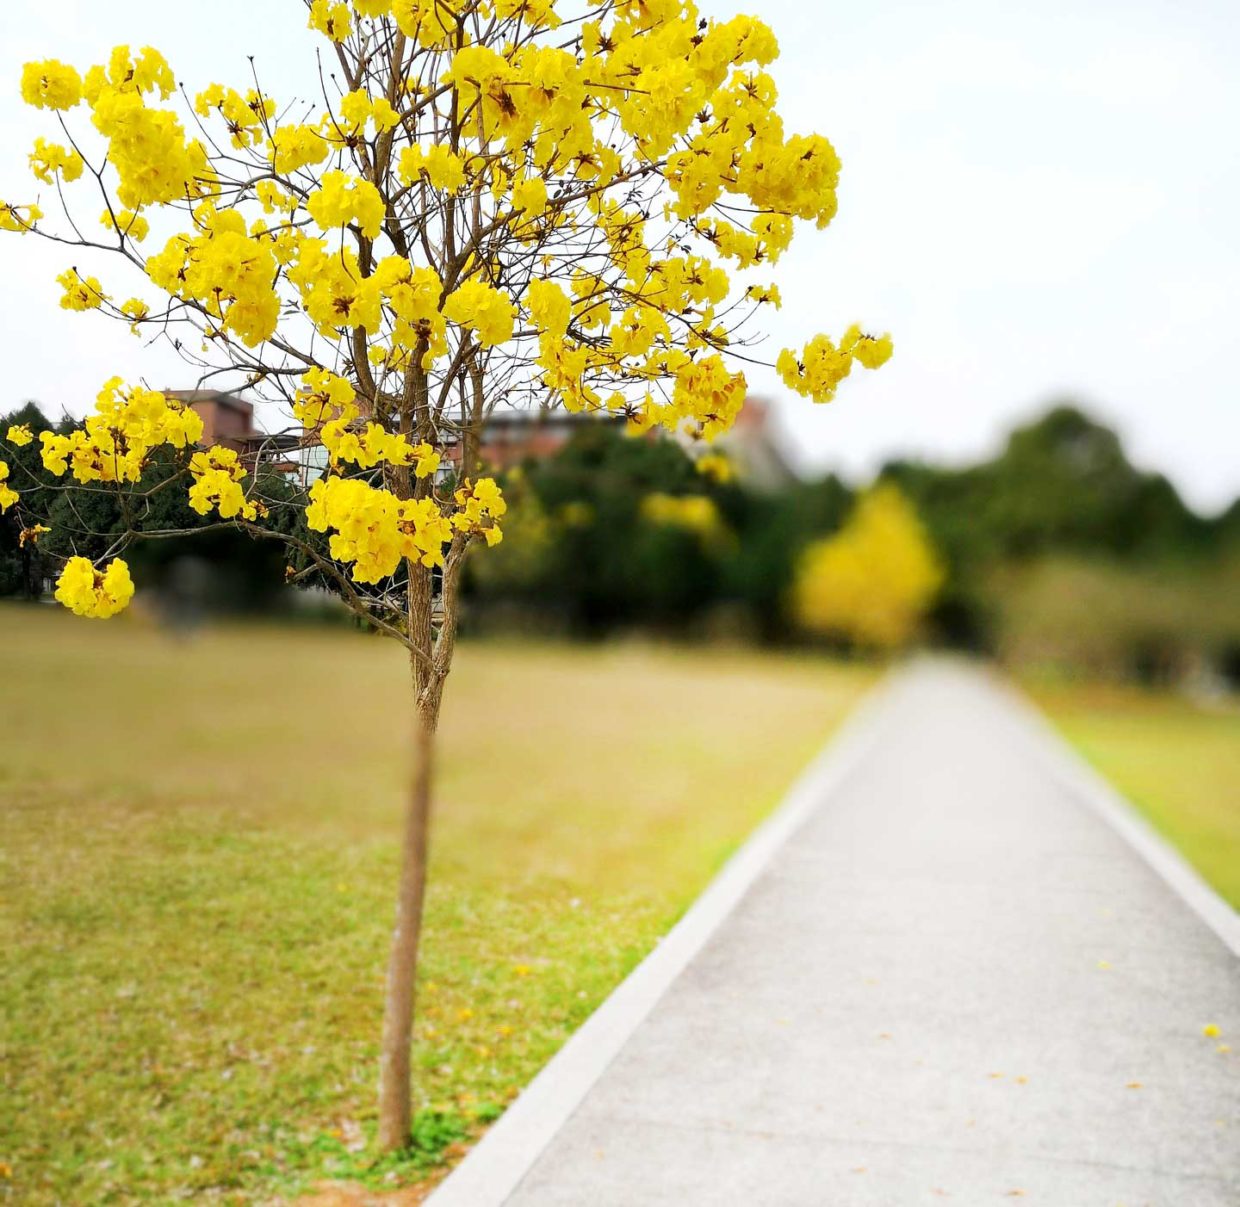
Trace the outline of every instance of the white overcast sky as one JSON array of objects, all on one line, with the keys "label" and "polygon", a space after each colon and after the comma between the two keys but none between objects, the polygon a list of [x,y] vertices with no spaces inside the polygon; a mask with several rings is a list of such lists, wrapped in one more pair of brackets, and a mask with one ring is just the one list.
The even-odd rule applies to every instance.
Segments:
[{"label": "white overcast sky", "polygon": [[[777,270],[785,305],[773,322],[769,354],[818,330],[837,332],[854,319],[895,334],[896,356],[882,371],[853,376],[830,407],[783,400],[782,421],[806,464],[864,476],[893,455],[921,455],[958,462],[992,450],[1010,426],[1037,413],[1052,398],[1071,396],[1120,429],[1136,462],[1166,472],[1197,508],[1213,512],[1240,493],[1240,335],[1240,0],[708,0],[710,14],[756,11],[774,28],[783,52],[774,67],[789,131],[817,130],[832,139],[844,162],[838,217],[825,232],[804,231]],[[0,197],[21,201],[31,196],[25,156],[47,117],[20,104],[19,67],[28,58],[59,57],[85,67],[119,41],[161,48],[191,92],[213,80],[245,86],[248,53],[256,56],[265,86],[277,96],[305,95],[314,39],[304,31],[301,0],[49,0],[0,6]],[[69,250],[11,235],[0,237],[0,347],[5,355],[0,411],[29,398],[81,413],[113,372],[167,386],[187,377],[171,354],[149,350],[101,316],[61,312],[53,276],[79,258]],[[753,388],[780,397],[774,375],[754,372]]]}]

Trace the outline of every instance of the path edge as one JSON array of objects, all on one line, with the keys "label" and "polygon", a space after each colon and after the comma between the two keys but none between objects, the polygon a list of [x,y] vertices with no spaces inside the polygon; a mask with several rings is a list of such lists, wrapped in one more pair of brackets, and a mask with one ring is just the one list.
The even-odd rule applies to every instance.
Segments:
[{"label": "path edge", "polygon": [[425,1207],[499,1207],[508,1199],[619,1052],[675,980],[712,937],[780,849],[836,787],[844,781],[876,742],[903,673],[896,669],[889,672],[861,698],[776,807],[752,832],[668,933],[571,1036],[446,1179],[425,1199]]},{"label": "path edge", "polygon": [[1051,774],[1073,797],[1084,802],[1088,808],[1123,839],[1235,956],[1240,957],[1240,915],[1205,880],[1181,853],[1146,820],[1135,805],[1076,750],[1045,713],[1015,682],[992,675],[992,680],[1014,705],[1026,725],[1039,755]]}]

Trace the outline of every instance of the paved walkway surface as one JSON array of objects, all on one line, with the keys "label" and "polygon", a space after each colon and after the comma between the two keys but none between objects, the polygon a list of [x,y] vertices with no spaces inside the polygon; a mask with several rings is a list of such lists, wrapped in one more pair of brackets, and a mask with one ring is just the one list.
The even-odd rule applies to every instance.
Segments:
[{"label": "paved walkway surface", "polygon": [[[867,750],[772,858],[741,901],[663,994],[504,1201],[514,1207],[641,1207],[729,1204],[827,1207],[1026,1203],[1070,1207],[1236,1207],[1240,1202],[1240,960],[1048,763],[1046,751],[1017,705],[978,673],[932,666],[906,675],[879,711]],[[1202,1034],[1209,1023],[1222,1027],[1219,1040]],[[1217,1051],[1230,1037],[1236,1053]]]}]

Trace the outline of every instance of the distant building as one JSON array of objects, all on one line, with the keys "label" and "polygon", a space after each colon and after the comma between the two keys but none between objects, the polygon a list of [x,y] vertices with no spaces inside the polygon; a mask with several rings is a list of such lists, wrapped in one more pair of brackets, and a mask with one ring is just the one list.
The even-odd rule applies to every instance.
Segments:
[{"label": "distant building", "polygon": [[[279,472],[298,474],[304,487],[327,468],[328,459],[315,430],[274,434],[263,432],[255,423],[255,406],[236,391],[196,390],[164,390],[165,396],[188,405],[203,421],[202,445],[220,445],[234,450],[252,466],[260,460]],[[486,420],[480,439],[479,457],[486,469],[501,472],[529,460],[542,460],[557,454],[577,431],[595,424],[618,429],[625,425],[623,416],[598,412],[574,413],[560,409],[498,410]],[[748,396],[731,430],[717,438],[709,448],[725,453],[734,463],[738,477],[755,489],[776,491],[793,481],[797,476],[783,450],[769,401]],[[445,440],[443,474],[451,473],[459,466],[461,447],[454,435]],[[685,438],[683,442],[691,456],[709,447]]]},{"label": "distant building", "polygon": [[[479,446],[479,458],[488,470],[502,471],[522,463],[528,459],[541,460],[553,456],[567,443],[575,432],[591,425],[621,427],[625,422],[624,417],[603,413],[574,413],[559,409],[551,411],[541,410],[502,411],[493,413],[484,423]],[[445,450],[445,461],[455,466],[460,463],[460,442],[453,440]]]},{"label": "distant building", "polygon": [[278,472],[290,473],[298,470],[296,451],[303,442],[296,434],[269,434],[256,427],[254,416],[254,405],[236,391],[195,390],[163,390],[166,397],[185,404],[203,420],[203,432],[200,443],[205,446],[219,445],[235,451],[252,466],[261,459]]},{"label": "distant building", "polygon": [[715,439],[711,448],[725,453],[733,462],[739,479],[756,490],[774,492],[782,489],[795,481],[797,475],[786,455],[774,418],[774,410],[768,400],[748,395],[731,429]]}]

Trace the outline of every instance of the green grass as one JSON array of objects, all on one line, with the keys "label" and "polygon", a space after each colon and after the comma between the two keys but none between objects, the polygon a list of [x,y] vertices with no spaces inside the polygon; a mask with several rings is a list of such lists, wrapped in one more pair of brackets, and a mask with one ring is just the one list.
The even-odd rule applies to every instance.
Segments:
[{"label": "green grass", "polygon": [[1233,701],[1201,706],[1180,695],[1129,688],[1066,686],[1034,686],[1033,695],[1067,737],[1091,763],[1125,794],[1198,870],[1223,898],[1240,910],[1240,707]]},{"label": "green grass", "polygon": [[6,721],[0,735],[0,1195],[29,1204],[196,1200],[259,1201],[339,1176],[379,1187],[438,1175],[670,926],[796,775],[870,680],[870,672],[810,659],[630,646],[464,645],[448,687],[416,1048],[417,1149],[395,1162],[370,1164],[382,984],[409,734],[407,667],[392,644],[347,632],[236,627],[180,642],[135,620],[80,621],[54,610],[0,608]]}]

